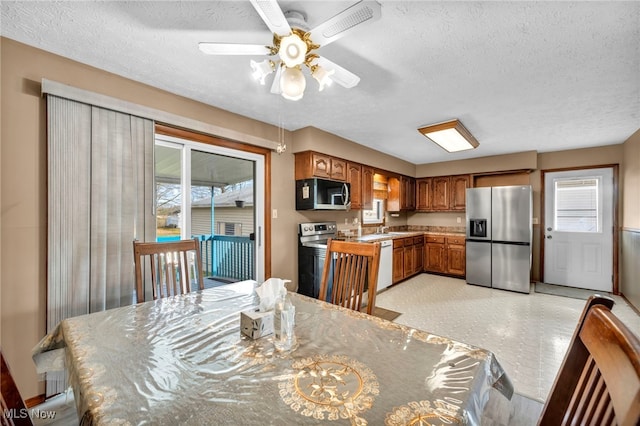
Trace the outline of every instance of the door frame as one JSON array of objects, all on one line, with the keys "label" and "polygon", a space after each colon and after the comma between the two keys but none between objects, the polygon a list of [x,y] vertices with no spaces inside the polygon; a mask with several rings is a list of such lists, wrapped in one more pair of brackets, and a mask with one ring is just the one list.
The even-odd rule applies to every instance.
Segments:
[{"label": "door frame", "polygon": [[544,282],[545,239],[546,220],[545,213],[545,201],[546,197],[545,188],[545,176],[547,173],[608,168],[612,169],[613,178],[612,199],[613,197],[612,216],[613,231],[612,252],[613,257],[612,260],[613,282],[612,291],[614,295],[619,295],[619,273],[618,266],[619,258],[618,254],[619,250],[619,222],[618,218],[619,210],[618,190],[619,186],[618,180],[619,176],[619,164],[606,164],[604,165],[592,165],[588,166],[564,168],[540,170],[541,177],[540,214],[540,226],[539,230],[540,252],[539,264],[540,272],[540,281]]},{"label": "door frame", "polygon": [[167,125],[156,122],[155,129],[156,134],[174,137],[230,149],[261,155],[264,157],[264,215],[263,222],[264,229],[263,233],[264,237],[264,279],[271,278],[271,220],[270,216],[271,208],[271,150],[267,148],[257,146],[235,141],[224,139],[214,136],[190,130],[180,129]]}]

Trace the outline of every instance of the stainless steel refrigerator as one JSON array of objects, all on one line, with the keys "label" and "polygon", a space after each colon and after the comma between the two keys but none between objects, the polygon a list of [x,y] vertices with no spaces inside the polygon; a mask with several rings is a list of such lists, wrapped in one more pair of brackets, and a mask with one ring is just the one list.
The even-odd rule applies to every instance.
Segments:
[{"label": "stainless steel refrigerator", "polygon": [[470,188],[466,190],[466,280],[468,284],[484,286],[526,293],[530,293],[531,248],[532,238],[532,193],[531,186],[504,186],[496,187]]}]

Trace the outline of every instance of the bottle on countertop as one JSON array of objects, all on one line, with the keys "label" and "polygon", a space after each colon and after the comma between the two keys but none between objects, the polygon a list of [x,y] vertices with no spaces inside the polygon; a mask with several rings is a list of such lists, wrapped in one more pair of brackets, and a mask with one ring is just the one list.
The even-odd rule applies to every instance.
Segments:
[{"label": "bottle on countertop", "polygon": [[362,229],[361,222],[357,219],[359,218],[354,218],[354,223],[357,223],[357,237],[360,238],[362,237]]},{"label": "bottle on countertop", "polygon": [[295,342],[294,328],[295,316],[295,308],[287,294],[286,288],[283,288],[276,302],[274,312],[274,344],[276,348],[281,351],[291,350]]}]

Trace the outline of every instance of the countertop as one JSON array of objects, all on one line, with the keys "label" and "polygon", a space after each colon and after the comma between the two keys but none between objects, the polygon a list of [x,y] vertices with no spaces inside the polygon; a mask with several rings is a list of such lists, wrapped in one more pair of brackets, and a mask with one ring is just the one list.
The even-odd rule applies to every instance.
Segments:
[{"label": "countertop", "polygon": [[436,232],[430,231],[401,231],[399,232],[392,232],[380,234],[368,234],[361,237],[344,237],[344,240],[358,242],[376,242],[380,241],[397,239],[409,237],[428,235],[435,235],[464,237],[466,233],[454,232],[446,232],[440,231]]}]

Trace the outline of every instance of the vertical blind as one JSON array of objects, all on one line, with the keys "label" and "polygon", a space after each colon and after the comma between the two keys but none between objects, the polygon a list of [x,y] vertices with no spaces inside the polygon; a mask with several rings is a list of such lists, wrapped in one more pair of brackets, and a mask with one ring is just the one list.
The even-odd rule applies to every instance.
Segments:
[{"label": "vertical blind", "polygon": [[[47,99],[48,161],[48,256],[47,279],[47,332],[51,331],[62,319],[135,303],[135,290],[132,241],[153,239],[156,221],[153,215],[153,165],[154,123],[150,120],[49,95]],[[47,377],[47,396],[64,391],[64,381]]]}]

